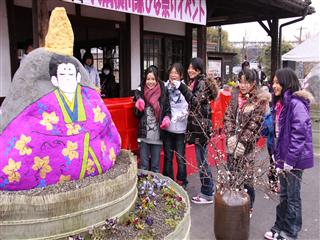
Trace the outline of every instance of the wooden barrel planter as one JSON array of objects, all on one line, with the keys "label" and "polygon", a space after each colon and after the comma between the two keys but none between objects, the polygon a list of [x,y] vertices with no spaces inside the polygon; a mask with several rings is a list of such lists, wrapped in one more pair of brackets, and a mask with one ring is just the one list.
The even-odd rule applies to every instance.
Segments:
[{"label": "wooden barrel planter", "polygon": [[235,239],[240,240],[245,240],[249,239],[249,233],[250,219],[249,214],[250,202],[249,197],[247,193],[241,191],[236,192],[236,191],[227,190],[222,193],[216,192],[215,195],[214,218],[214,230],[215,236],[217,240],[231,240]]},{"label": "wooden barrel planter", "polygon": [[128,166],[126,171],[117,176],[105,179],[101,176],[95,176],[101,178],[99,181],[90,181],[87,186],[73,190],[37,196],[33,196],[20,194],[0,194],[0,239],[60,239],[86,231],[91,226],[97,226],[104,223],[105,219],[125,216],[135,204],[137,196],[137,166],[136,159],[131,152],[122,150],[123,156],[127,156]]},{"label": "wooden barrel planter", "polygon": [[177,194],[182,197],[184,201],[186,204],[186,211],[183,218],[173,231],[164,238],[166,240],[174,240],[178,239],[181,240],[185,240],[190,239],[191,218],[190,213],[190,202],[189,197],[186,191],[179,185],[170,178],[158,173],[154,173],[149,171],[141,170],[139,168],[138,172],[140,173],[157,175],[160,178],[168,180],[170,185]]}]

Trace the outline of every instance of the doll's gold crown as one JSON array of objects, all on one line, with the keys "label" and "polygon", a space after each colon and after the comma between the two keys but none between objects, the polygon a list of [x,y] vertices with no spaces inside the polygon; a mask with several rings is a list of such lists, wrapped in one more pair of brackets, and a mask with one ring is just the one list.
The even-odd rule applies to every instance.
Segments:
[{"label": "doll's gold crown", "polygon": [[52,11],[49,22],[48,32],[45,39],[45,47],[48,51],[56,53],[61,55],[72,56],[73,54],[73,49],[74,37],[72,27],[67,15],[65,8],[61,7],[57,7]]}]

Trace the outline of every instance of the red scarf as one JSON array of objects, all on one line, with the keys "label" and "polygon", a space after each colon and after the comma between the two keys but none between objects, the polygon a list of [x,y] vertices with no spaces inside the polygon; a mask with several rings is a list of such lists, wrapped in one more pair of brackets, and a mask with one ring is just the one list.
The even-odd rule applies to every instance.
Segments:
[{"label": "red scarf", "polygon": [[247,99],[246,95],[244,95],[240,92],[238,96],[238,102],[240,111],[241,110],[243,106],[247,103]]},{"label": "red scarf", "polygon": [[193,91],[195,83],[195,80],[193,80],[188,87],[190,91]]},{"label": "red scarf", "polygon": [[[256,91],[255,86],[252,86],[246,94],[242,94],[241,91],[239,92],[238,99],[239,108],[242,109],[244,105],[248,102],[248,100],[254,96],[255,92]],[[252,99],[251,100],[252,102]]]},{"label": "red scarf", "polygon": [[159,99],[161,95],[161,90],[160,85],[158,82],[157,84],[154,88],[150,89],[145,85],[144,88],[144,97],[146,101],[154,110],[157,121],[159,122],[160,118],[160,108]]}]

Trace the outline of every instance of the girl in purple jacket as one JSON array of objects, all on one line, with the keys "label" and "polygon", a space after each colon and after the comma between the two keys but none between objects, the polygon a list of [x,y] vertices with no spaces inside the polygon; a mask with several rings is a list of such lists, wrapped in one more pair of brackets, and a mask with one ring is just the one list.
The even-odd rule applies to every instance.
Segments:
[{"label": "girl in purple jacket", "polygon": [[275,142],[274,151],[277,169],[279,169],[280,191],[280,202],[276,209],[276,220],[274,226],[263,236],[267,239],[297,239],[298,233],[301,229],[302,224],[301,203],[300,191],[303,171],[305,169],[313,167],[313,152],[311,123],[309,109],[312,98],[311,94],[304,90],[301,90],[299,81],[294,71],[288,68],[277,70],[273,80],[274,100],[274,111],[273,115],[275,124]]}]

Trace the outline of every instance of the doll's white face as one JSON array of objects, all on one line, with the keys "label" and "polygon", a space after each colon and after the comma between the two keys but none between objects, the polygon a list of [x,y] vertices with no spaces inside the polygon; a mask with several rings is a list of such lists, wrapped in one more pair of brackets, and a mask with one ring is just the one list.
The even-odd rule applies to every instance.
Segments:
[{"label": "doll's white face", "polygon": [[52,76],[51,80],[53,85],[57,87],[64,93],[70,94],[75,92],[77,87],[77,84],[80,82],[81,76],[79,72],[77,74],[76,67],[71,63],[63,63],[58,65],[57,72],[57,77],[53,76]]}]

